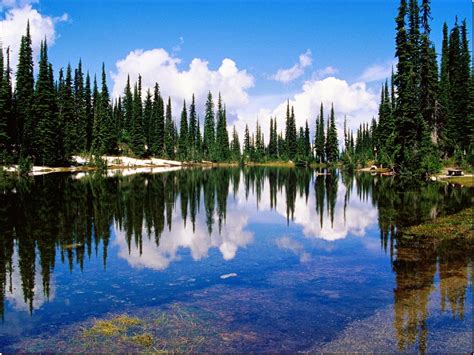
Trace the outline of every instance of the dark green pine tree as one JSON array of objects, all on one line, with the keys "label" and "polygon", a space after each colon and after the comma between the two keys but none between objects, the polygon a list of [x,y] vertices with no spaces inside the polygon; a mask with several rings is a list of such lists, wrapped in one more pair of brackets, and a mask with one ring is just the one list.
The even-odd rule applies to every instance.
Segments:
[{"label": "dark green pine tree", "polygon": [[195,98],[194,93],[192,96],[192,100],[191,104],[189,108],[189,126],[188,139],[190,152],[189,157],[193,160],[195,159],[197,154],[196,150],[197,148],[196,144],[197,138],[197,115],[196,111]]},{"label": "dark green pine tree", "polygon": [[134,155],[141,157],[145,154],[145,145],[146,141],[145,136],[143,122],[143,112],[142,99],[141,76],[139,76],[137,82],[134,87],[133,97],[132,120],[130,139],[130,147]]},{"label": "dark green pine tree", "polygon": [[186,103],[184,100],[183,105],[183,107],[181,115],[180,125],[180,129],[178,145],[178,152],[180,160],[187,160],[189,151],[188,149],[189,147],[189,138],[188,123]]},{"label": "dark green pine tree", "polygon": [[229,138],[227,128],[226,111],[223,105],[222,100],[220,93],[219,92],[218,101],[217,117],[216,136],[216,156],[217,160],[221,161],[225,161],[229,159],[230,152],[229,149]]},{"label": "dark green pine tree", "polygon": [[414,81],[415,88],[417,97],[420,92],[419,89],[420,89],[421,55],[420,50],[421,46],[420,29],[420,9],[418,4],[418,0],[410,0],[409,4],[408,13],[409,28],[408,35],[408,40],[407,44],[411,63],[413,69]]},{"label": "dark green pine tree", "polygon": [[94,75],[93,88],[93,111],[94,117],[93,132],[91,150],[94,154],[102,154],[101,149],[102,144],[101,131],[101,111],[100,113],[101,107],[101,96],[98,87],[96,78]]},{"label": "dark green pine tree", "polygon": [[249,159],[251,154],[251,145],[249,129],[248,130],[248,126],[246,123],[244,134],[244,142],[243,153],[246,159]]},{"label": "dark green pine tree", "polygon": [[122,141],[125,143],[131,144],[133,127],[134,113],[134,102],[133,95],[130,82],[130,78],[128,75],[126,85],[124,91],[123,101],[124,111],[124,126],[122,134]]},{"label": "dark green pine tree", "polygon": [[76,123],[76,127],[77,139],[75,150],[77,152],[83,152],[86,150],[87,142],[87,125],[86,106],[86,102],[84,88],[84,76],[82,70],[82,63],[80,59],[77,69],[75,69],[74,80],[74,119]]},{"label": "dark green pine tree", "polygon": [[268,149],[268,154],[270,159],[276,159],[278,156],[278,147],[277,126],[276,117],[274,121],[272,117],[270,119],[270,131]]},{"label": "dark green pine tree", "polygon": [[439,92],[438,96],[439,107],[437,117],[437,133],[438,131],[440,149],[445,157],[449,152],[449,133],[448,133],[450,121],[449,116],[450,111],[449,110],[450,105],[449,103],[450,87],[448,67],[449,57],[449,47],[448,26],[445,22],[443,25],[443,34],[439,83]]},{"label": "dark green pine tree", "polygon": [[164,156],[164,120],[165,122],[164,113],[164,104],[163,99],[160,92],[158,83],[156,83],[154,88],[153,103],[153,136],[151,145],[152,149],[152,155],[158,156],[160,157]]},{"label": "dark green pine tree", "polygon": [[240,153],[241,155],[240,147],[240,143],[239,139],[235,126],[233,128],[232,139],[230,145],[230,150],[231,160],[234,161],[240,161]]},{"label": "dark green pine tree", "polygon": [[171,98],[168,98],[168,103],[166,107],[165,121],[164,132],[164,137],[165,151],[166,157],[170,159],[175,159],[174,131],[174,125],[172,117]]},{"label": "dark green pine tree", "polygon": [[196,139],[195,143],[196,149],[196,155],[195,159],[200,159],[202,158],[203,146],[203,138],[201,132],[200,123],[200,119],[198,115],[197,127],[196,132]]},{"label": "dark green pine tree", "polygon": [[147,150],[151,154],[152,141],[154,129],[153,110],[153,104],[151,91],[148,88],[146,95],[144,106],[143,115],[143,128]]},{"label": "dark green pine tree", "polygon": [[[109,94],[105,69],[105,65],[103,62],[102,67],[102,78],[100,100],[100,122],[102,126],[100,130],[101,136],[101,147],[100,151],[104,154],[116,154],[118,150],[118,141],[114,124],[112,113],[112,107]],[[141,101],[140,104],[141,107]]]},{"label": "dark green pine tree", "polygon": [[[468,40],[467,26],[466,19],[464,19],[460,28],[461,36],[460,51],[461,53],[460,58],[459,69],[461,81],[463,83],[462,88],[465,94],[459,97],[463,99],[458,102],[459,115],[462,119],[458,126],[469,127],[470,122],[469,119],[469,105],[470,105],[468,92],[470,88],[471,70],[471,66],[472,66]],[[461,149],[465,152],[468,150],[472,143],[468,134],[463,130],[460,143]]]},{"label": "dark green pine tree", "polygon": [[94,112],[92,102],[92,95],[90,77],[89,72],[87,72],[86,77],[84,93],[85,116],[86,120],[86,148],[85,146],[86,151],[90,151],[92,146],[93,127],[94,123]]},{"label": "dark green pine tree", "polygon": [[308,121],[305,122],[304,137],[304,155],[306,160],[313,160],[311,143],[310,135],[310,131],[308,123]]},{"label": "dark green pine tree", "polygon": [[26,35],[22,37],[18,57],[18,65],[16,75],[16,81],[14,97],[16,109],[16,125],[18,132],[18,141],[15,143],[19,144],[20,150],[19,154],[21,158],[29,155],[32,156],[35,154],[33,144],[33,137],[36,126],[32,113],[32,109],[34,96],[33,56],[29,22],[28,20]]},{"label": "dark green pine tree", "polygon": [[447,129],[448,146],[451,147],[450,154],[454,153],[457,150],[461,155],[467,147],[469,137],[465,133],[465,128],[468,123],[467,119],[468,115],[468,101],[469,83],[470,74],[469,52],[467,46],[467,36],[465,26],[461,26],[456,22],[450,34],[449,43],[448,68],[449,86],[449,109]]},{"label": "dark green pine tree", "polygon": [[204,131],[203,142],[203,154],[206,159],[214,160],[215,154],[215,129],[214,106],[211,92],[209,92],[205,107]]},{"label": "dark green pine tree", "polygon": [[299,130],[297,141],[297,159],[305,159],[305,136],[303,127],[300,127]]},{"label": "dark green pine tree", "polygon": [[297,152],[297,133],[295,119],[294,111],[293,106],[290,111],[289,101],[287,102],[286,123],[285,139],[286,143],[287,151],[286,151],[288,159],[292,160],[295,159]]},{"label": "dark green pine tree", "polygon": [[316,160],[319,164],[326,162],[325,155],[325,149],[326,143],[324,123],[324,116],[323,103],[321,103],[320,109],[320,113],[317,119],[316,129],[315,144],[315,152]]},{"label": "dark green pine tree", "polygon": [[329,163],[335,163],[339,160],[338,139],[337,130],[335,122],[334,108],[332,104],[328,123],[328,127],[327,132],[325,152],[326,154],[326,158]]},{"label": "dark green pine tree", "polygon": [[396,127],[394,139],[395,163],[396,169],[405,173],[409,174],[417,170],[419,163],[419,141],[420,123],[422,123],[422,117],[419,111],[419,99],[417,95],[417,78],[412,61],[412,47],[407,35],[405,19],[407,15],[407,9],[406,0],[401,0],[398,15],[396,19],[396,56],[398,60],[397,66],[398,70],[395,78],[395,82],[397,89],[397,101],[395,113],[395,125]]},{"label": "dark green pine tree", "polygon": [[3,50],[0,46],[0,161],[3,163],[8,163],[12,161],[15,138],[15,131],[13,111],[12,91],[9,55],[9,48],[7,48],[7,55],[6,66],[4,63]]},{"label": "dark green pine tree", "polygon": [[45,40],[41,44],[39,68],[34,98],[33,113],[37,128],[34,137],[34,144],[37,148],[34,163],[49,166],[53,166],[59,163],[55,144],[57,137],[57,133],[56,129],[58,125],[57,120],[57,111],[55,103],[55,89],[54,84],[51,78],[47,52],[47,45]]},{"label": "dark green pine tree", "polygon": [[421,37],[420,64],[420,105],[423,118],[433,138],[433,142],[437,144],[438,138],[438,134],[436,118],[438,95],[438,68],[435,48],[430,39],[430,28],[429,21],[431,17],[430,12],[430,0],[423,0],[422,7],[422,21],[423,33]]},{"label": "dark green pine tree", "polygon": [[76,150],[78,139],[77,121],[75,115],[75,106],[73,90],[72,75],[72,70],[70,65],[67,66],[64,84],[60,93],[60,120],[64,128],[64,151],[66,159],[67,159],[75,153],[77,152]]}]

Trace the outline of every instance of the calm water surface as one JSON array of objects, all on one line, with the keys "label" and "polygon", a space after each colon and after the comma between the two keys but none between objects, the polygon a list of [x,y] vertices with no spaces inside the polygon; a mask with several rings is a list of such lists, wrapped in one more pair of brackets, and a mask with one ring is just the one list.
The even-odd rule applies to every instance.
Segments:
[{"label": "calm water surface", "polygon": [[[234,169],[186,170],[166,173],[111,177],[55,174],[37,177],[33,180],[5,182],[0,185],[0,298],[0,350],[5,351],[155,350],[204,351],[473,351],[472,244],[457,240],[436,241],[403,239],[400,232],[404,227],[457,211],[472,204],[472,190],[437,184],[407,187],[390,178],[373,177],[367,174],[349,176],[336,171],[326,176],[317,175],[317,171],[299,169],[238,168]],[[120,338],[92,340],[84,333],[99,319],[111,319],[120,313],[141,318],[140,329],[130,329],[130,336],[144,332],[152,335],[153,342],[144,348]]]}]

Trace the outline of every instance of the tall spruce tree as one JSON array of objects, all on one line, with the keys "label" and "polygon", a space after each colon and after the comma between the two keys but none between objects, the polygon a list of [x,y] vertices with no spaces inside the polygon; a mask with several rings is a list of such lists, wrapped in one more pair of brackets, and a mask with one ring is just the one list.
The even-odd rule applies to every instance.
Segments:
[{"label": "tall spruce tree", "polygon": [[73,154],[77,152],[76,148],[78,144],[79,137],[78,136],[78,122],[76,121],[75,110],[74,94],[73,89],[72,74],[72,70],[70,65],[68,65],[66,71],[66,75],[63,87],[63,91],[61,97],[60,103],[61,107],[61,120],[63,123],[65,131],[65,141],[64,141],[66,157],[70,157]]},{"label": "tall spruce tree", "polygon": [[196,110],[195,97],[193,93],[191,104],[189,108],[189,126],[188,139],[189,143],[190,155],[191,159],[195,159],[197,146],[196,148],[197,132],[197,115]]},{"label": "tall spruce tree", "polygon": [[189,146],[189,134],[188,125],[187,110],[186,103],[184,100],[181,115],[180,125],[180,129],[178,145],[178,149],[179,157],[181,160],[185,160],[188,158]]},{"label": "tall spruce tree", "polygon": [[323,102],[320,106],[320,111],[319,115],[317,119],[316,129],[315,146],[315,153],[317,162],[321,164],[326,161],[325,156],[325,149],[326,143],[324,123],[324,115]]},{"label": "tall spruce tree", "polygon": [[165,120],[164,133],[164,137],[165,153],[167,158],[174,159],[175,155],[174,134],[174,125],[172,116],[171,99],[169,96],[168,101],[166,108]]},{"label": "tall spruce tree", "polygon": [[36,152],[34,162],[37,164],[52,166],[59,164],[55,143],[57,138],[57,121],[56,94],[53,81],[51,80],[47,49],[47,45],[46,40],[41,42],[39,69],[34,98],[34,104],[32,110],[34,119],[37,123],[36,133],[32,136]]},{"label": "tall spruce tree", "polygon": [[86,106],[86,102],[84,88],[84,76],[82,70],[82,61],[80,60],[74,74],[74,119],[76,123],[76,128],[77,138],[75,150],[77,152],[82,152],[86,150],[87,140],[87,125]]},{"label": "tall spruce tree", "polygon": [[7,48],[6,55],[6,65],[5,63],[3,53],[3,48],[0,47],[0,161],[6,163],[11,162],[13,157],[16,130],[13,112],[13,103],[12,90],[10,66],[9,53],[9,48]]},{"label": "tall spruce tree", "polygon": [[330,115],[328,119],[328,127],[327,132],[325,152],[326,154],[326,158],[329,163],[333,163],[337,162],[339,157],[338,140],[337,129],[336,129],[334,109],[333,104],[331,107]]},{"label": "tall spruce tree", "polygon": [[297,152],[297,133],[295,120],[294,109],[292,106],[290,112],[290,108],[289,101],[287,102],[286,123],[286,133],[285,138],[287,150],[287,155],[288,159],[292,160],[296,158]]},{"label": "tall spruce tree", "polygon": [[30,155],[34,155],[33,138],[36,126],[32,113],[32,109],[34,96],[33,56],[29,20],[27,24],[26,35],[22,36],[18,58],[18,65],[16,75],[16,83],[14,97],[16,105],[16,126],[18,130],[18,139],[17,143],[20,148],[19,157]]},{"label": "tall spruce tree", "polygon": [[90,151],[92,146],[93,127],[94,123],[94,116],[91,85],[89,72],[87,72],[86,77],[84,93],[85,116],[86,120],[86,148],[85,146],[86,151]]},{"label": "tall spruce tree", "polygon": [[227,129],[226,110],[222,102],[221,94],[219,92],[218,101],[217,115],[216,136],[216,158],[220,161],[224,161],[229,159],[229,153],[230,155],[229,146],[229,138]]},{"label": "tall spruce tree", "polygon": [[154,88],[153,103],[153,136],[151,145],[152,149],[152,154],[158,156],[163,156],[164,154],[164,117],[164,104],[163,99],[161,96],[158,83],[156,83]]},{"label": "tall spruce tree", "polygon": [[230,145],[230,150],[231,160],[236,161],[240,161],[240,153],[241,155],[240,148],[240,143],[238,135],[235,127],[234,125],[232,135],[232,139]]},{"label": "tall spruce tree", "polygon": [[145,144],[146,142],[143,124],[143,110],[142,93],[141,76],[139,75],[137,83],[134,86],[132,105],[133,106],[132,110],[131,121],[132,119],[130,138],[130,144],[134,155],[141,157],[145,154]]},{"label": "tall spruce tree", "polygon": [[215,129],[214,106],[211,92],[209,91],[207,99],[205,106],[204,134],[203,139],[203,154],[206,159],[214,159],[215,153],[214,155],[215,149]]}]

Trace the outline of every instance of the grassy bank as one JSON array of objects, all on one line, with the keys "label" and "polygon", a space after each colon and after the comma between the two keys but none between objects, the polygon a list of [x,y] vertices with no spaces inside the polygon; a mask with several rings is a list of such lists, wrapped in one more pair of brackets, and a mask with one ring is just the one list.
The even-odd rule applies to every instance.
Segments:
[{"label": "grassy bank", "polygon": [[427,237],[443,239],[460,238],[474,239],[473,219],[474,217],[474,208],[467,208],[457,213],[452,215],[441,217],[433,221],[426,222],[417,226],[413,226],[404,231],[404,235],[418,237]]},{"label": "grassy bank", "polygon": [[469,175],[471,176],[464,176],[448,177],[442,176],[444,177],[439,177],[439,180],[444,182],[451,183],[459,185],[466,187],[474,187],[474,175]]}]

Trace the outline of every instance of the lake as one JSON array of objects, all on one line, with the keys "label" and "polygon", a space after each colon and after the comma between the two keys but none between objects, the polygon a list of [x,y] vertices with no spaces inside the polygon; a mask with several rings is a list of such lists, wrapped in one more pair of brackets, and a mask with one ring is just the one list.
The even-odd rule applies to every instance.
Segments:
[{"label": "lake", "polygon": [[[321,170],[248,167],[241,168],[192,169],[156,174],[104,177],[96,174],[84,175],[54,174],[0,183],[0,347],[1,351],[217,351],[221,352],[368,351],[472,351],[473,293],[473,245],[457,239],[440,240],[403,238],[400,232],[405,227],[458,211],[472,204],[472,190],[436,183],[409,187],[395,178],[330,171],[330,175],[320,175]],[[116,323],[108,332],[101,328],[108,319]],[[132,317],[133,322],[119,322],[119,316]]]}]

